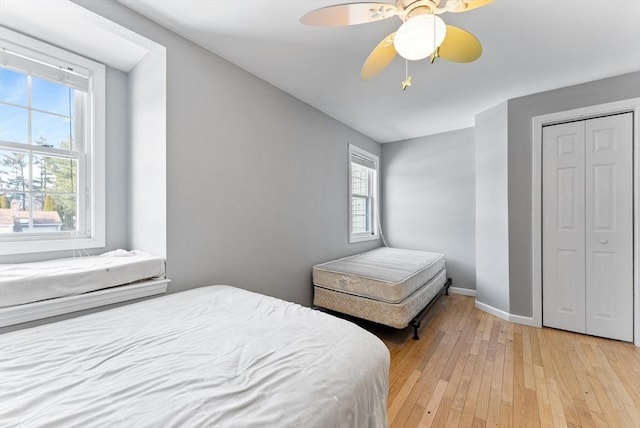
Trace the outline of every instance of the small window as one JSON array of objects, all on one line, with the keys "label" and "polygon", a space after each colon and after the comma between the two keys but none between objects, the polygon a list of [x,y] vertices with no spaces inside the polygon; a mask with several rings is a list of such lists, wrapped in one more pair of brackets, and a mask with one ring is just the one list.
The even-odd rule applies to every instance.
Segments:
[{"label": "small window", "polygon": [[378,157],[356,146],[349,144],[349,239],[349,243],[378,239],[378,185],[377,181],[378,169]]},{"label": "small window", "polygon": [[3,29],[3,37],[0,41],[0,238],[2,242],[0,255],[104,246],[104,132],[100,133],[104,128],[104,66],[73,54],[13,32]]}]

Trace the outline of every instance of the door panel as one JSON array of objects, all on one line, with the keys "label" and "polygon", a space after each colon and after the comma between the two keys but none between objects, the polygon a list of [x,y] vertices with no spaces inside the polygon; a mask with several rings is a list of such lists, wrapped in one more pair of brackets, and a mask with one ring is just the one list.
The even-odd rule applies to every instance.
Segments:
[{"label": "door panel", "polygon": [[593,166],[593,187],[592,192],[593,201],[592,205],[593,213],[593,231],[606,232],[612,232],[615,228],[615,193],[613,185],[614,184],[615,164],[603,164]]},{"label": "door panel", "polygon": [[543,325],[578,332],[585,332],[585,237],[584,233],[585,225],[584,205],[585,201],[584,174],[584,124],[579,122],[544,127],[543,132],[543,170],[542,175],[543,197],[543,243]]},{"label": "door panel", "polygon": [[633,200],[632,177],[632,113],[587,120],[585,125],[586,219],[586,333],[594,335],[629,341],[633,341],[633,253],[632,204]]},{"label": "door panel", "polygon": [[584,288],[584,283],[580,282],[574,272],[581,270],[584,264],[582,259],[583,253],[571,250],[557,250],[557,259],[556,263],[557,271],[557,275],[554,282],[559,285],[558,292],[555,296],[558,311],[569,316],[582,316],[584,310],[582,307],[584,301],[580,299],[583,294],[580,288]]}]

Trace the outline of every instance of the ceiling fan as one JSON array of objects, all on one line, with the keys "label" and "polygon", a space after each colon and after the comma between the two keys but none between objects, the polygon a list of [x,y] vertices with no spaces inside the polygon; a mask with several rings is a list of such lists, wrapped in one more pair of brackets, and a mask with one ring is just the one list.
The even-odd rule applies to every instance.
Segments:
[{"label": "ceiling fan", "polygon": [[[431,56],[431,63],[438,57],[455,62],[472,62],[482,55],[482,46],[476,37],[461,28],[446,24],[438,15],[447,12],[459,13],[479,8],[493,2],[495,0],[399,0],[394,4],[369,2],[341,4],[316,9],[305,14],[299,20],[304,24],[314,26],[346,26],[379,21],[397,16],[404,22],[398,30],[388,35],[375,47],[366,60],[361,71],[361,78],[369,79],[377,75],[385,69],[398,54],[407,60],[419,60]],[[403,90],[411,84],[409,75],[403,85]]]}]

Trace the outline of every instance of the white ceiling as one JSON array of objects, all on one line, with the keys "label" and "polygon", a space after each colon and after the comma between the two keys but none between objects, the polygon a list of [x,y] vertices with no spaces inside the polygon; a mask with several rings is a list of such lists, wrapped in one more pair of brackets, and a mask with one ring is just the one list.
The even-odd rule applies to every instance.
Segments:
[{"label": "white ceiling", "polygon": [[268,82],[379,142],[389,142],[473,126],[475,114],[510,98],[640,70],[640,0],[498,0],[488,6],[463,13],[441,15],[445,22],[469,30],[482,42],[484,51],[481,59],[469,64],[457,64],[438,59],[433,65],[426,60],[409,63],[409,73],[413,78],[413,86],[403,93],[400,82],[404,80],[405,64],[399,57],[380,75],[368,81],[361,81],[360,68],[370,52],[384,37],[398,28],[402,21],[395,17],[382,22],[345,27],[321,28],[299,24],[299,17],[308,11],[349,0],[117,0],[130,8],[204,47]]}]

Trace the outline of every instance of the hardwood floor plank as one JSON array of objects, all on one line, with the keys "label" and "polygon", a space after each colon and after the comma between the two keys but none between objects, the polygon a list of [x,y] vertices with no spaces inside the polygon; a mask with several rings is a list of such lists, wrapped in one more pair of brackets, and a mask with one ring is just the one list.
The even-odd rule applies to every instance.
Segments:
[{"label": "hardwood floor plank", "polygon": [[[503,402],[501,412],[501,418],[500,422],[498,426],[502,428],[510,428],[514,426],[513,419],[513,406],[508,405]],[[458,425],[461,427],[463,425]]]},{"label": "hardwood floor plank", "polygon": [[536,390],[538,405],[538,412],[540,421],[543,426],[553,426],[553,418],[545,374],[542,366],[534,366],[534,371],[536,386]]},{"label": "hardwood floor plank", "polygon": [[[619,361],[615,361],[610,363],[614,371],[623,384],[626,390],[631,397],[632,402],[636,404],[640,403],[640,378],[634,378],[627,365]],[[639,366],[640,365],[640,361],[638,361]]]},{"label": "hardwood floor plank", "polygon": [[495,427],[529,427],[640,428],[640,349],[630,344],[546,328],[535,328],[506,322],[475,308],[473,297],[453,295],[440,298],[425,318],[420,341],[411,340],[411,331],[399,331],[378,326],[363,325],[379,336],[389,348],[391,356],[389,383],[388,419],[390,427],[442,427],[446,428]]},{"label": "hardwood floor plank", "polygon": [[392,424],[398,412],[404,403],[411,390],[420,377],[421,376],[421,372],[415,369],[410,376],[406,381],[401,389],[395,398],[391,403],[388,409],[388,420],[390,425]]},{"label": "hardwood floor plank", "polygon": [[469,388],[468,388],[461,418],[459,425],[461,427],[471,426],[474,420],[481,380],[488,346],[488,342],[482,341],[479,352],[478,357],[474,366]]},{"label": "hardwood floor plank", "polygon": [[[612,386],[611,379],[607,375],[606,370],[600,369],[595,370],[596,377],[602,386],[604,391],[607,396],[616,415],[622,426],[632,426],[635,424],[633,415],[628,412],[626,405],[627,403],[625,399],[620,397],[628,397],[625,390],[618,391]],[[635,419],[638,425],[640,425],[640,419]],[[635,403],[629,403],[630,407]]]},{"label": "hardwood floor plank", "polygon": [[574,400],[580,421],[582,428],[593,428],[596,426],[594,422],[592,414],[589,410],[585,400]]},{"label": "hardwood floor plank", "polygon": [[526,427],[541,427],[538,410],[539,405],[537,401],[536,392],[533,390],[525,388],[525,397],[526,403],[525,407],[524,420],[519,421],[518,425]]},{"label": "hardwood floor plank", "polygon": [[[404,423],[405,424],[400,425],[399,422],[390,426],[393,428],[402,426],[404,428],[412,428],[417,427],[419,423],[425,412],[426,411],[424,407],[416,405],[413,408],[409,416]],[[395,419],[398,421],[398,418]]]},{"label": "hardwood floor plank", "polygon": [[432,427],[432,422],[438,410],[440,403],[448,384],[449,383],[443,380],[439,380],[437,384],[433,395],[425,408],[425,412],[423,416],[418,425],[418,427]]},{"label": "hardwood floor plank", "polygon": [[[403,388],[406,381],[416,369],[419,370],[418,363],[428,354],[426,350],[433,350],[437,349],[437,343],[443,334],[434,333],[422,338],[416,346],[406,346],[403,352],[398,354],[398,358],[402,359],[401,363],[397,364],[392,373],[390,369],[390,377],[396,380],[392,383],[390,383],[389,396],[393,400],[398,391]],[[433,346],[435,341],[435,346]]]},{"label": "hardwood floor plank", "polygon": [[[556,428],[566,427],[568,422],[567,413],[567,408],[563,406],[563,401],[556,382],[554,379],[548,379],[547,383],[549,394],[549,398],[551,406],[551,411],[553,419],[553,426]],[[574,420],[577,420],[577,423],[571,422],[571,425],[580,426],[576,413]],[[573,409],[574,413],[575,409]]]},{"label": "hardwood floor plank", "polygon": [[[514,381],[513,377],[514,363],[514,349],[513,334],[507,334],[507,341],[505,345],[505,354],[503,378],[502,398],[502,402],[508,406],[513,407],[513,395]],[[513,328],[508,328],[511,333]]]},{"label": "hardwood floor plank", "polygon": [[[501,418],[502,400],[502,394],[505,352],[505,345],[499,341],[501,336],[499,332],[497,340],[499,344],[496,351],[496,357],[494,361],[494,370],[491,382],[487,420],[487,426],[498,426]],[[501,332],[505,331],[501,327]]]},{"label": "hardwood floor plank", "polygon": [[494,361],[489,358],[489,350],[487,356],[483,369],[478,398],[476,406],[475,417],[486,422],[487,418],[491,383]]},{"label": "hardwood floor plank", "polygon": [[461,412],[464,408],[465,402],[467,397],[470,393],[470,387],[474,368],[476,364],[478,357],[475,355],[469,355],[462,372],[461,378],[453,400],[452,408]]},{"label": "hardwood floor plank", "polygon": [[514,422],[524,420],[526,417],[526,405],[527,407],[526,399],[524,373],[524,363],[522,337],[522,333],[514,333],[514,406],[513,404],[514,412]]},{"label": "hardwood floor plank", "polygon": [[526,330],[530,332],[529,337],[532,362],[533,365],[537,365],[542,366],[542,360],[540,346],[537,334],[534,333],[539,329],[523,326],[522,325],[523,330]]},{"label": "hardwood floor plank", "polygon": [[[447,422],[450,413],[454,403],[455,395],[458,389],[462,376],[464,368],[467,362],[463,356],[468,355],[468,351],[471,345],[472,341],[469,337],[462,336],[459,341],[459,345],[454,350],[454,355],[458,353],[457,357],[450,358],[450,362],[455,360],[457,363],[450,374],[445,367],[441,379],[447,381],[448,385],[438,412],[434,421],[434,426],[444,426]],[[472,333],[471,329],[469,332]]]},{"label": "hardwood floor plank", "polygon": [[523,329],[522,336],[523,355],[524,383],[525,388],[531,389],[535,389],[535,379],[533,365],[533,356],[531,346],[531,337],[530,333],[528,329]]}]

